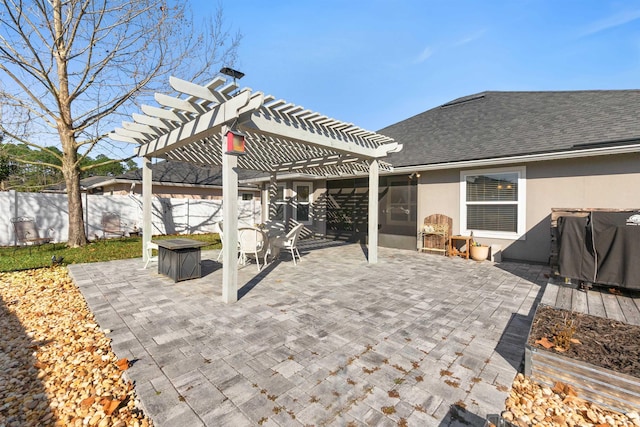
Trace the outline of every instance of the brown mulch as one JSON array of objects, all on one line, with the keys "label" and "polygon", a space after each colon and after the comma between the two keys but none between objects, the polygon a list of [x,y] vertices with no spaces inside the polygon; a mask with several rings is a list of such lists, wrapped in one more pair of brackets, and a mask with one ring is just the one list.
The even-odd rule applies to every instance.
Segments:
[{"label": "brown mulch", "polygon": [[133,385],[123,373],[131,365],[127,359],[118,359],[110,347],[109,330],[100,328],[79,290],[75,285],[64,266],[0,274],[0,426],[15,427],[83,426],[98,427],[152,427],[153,423],[143,412],[137,399]]},{"label": "brown mulch", "polygon": [[[598,317],[555,308],[548,306],[540,306],[535,315],[529,339],[529,344],[561,355],[588,363],[617,372],[640,378],[640,326],[626,324],[615,320]],[[568,340],[568,345],[561,343],[563,334]]]}]

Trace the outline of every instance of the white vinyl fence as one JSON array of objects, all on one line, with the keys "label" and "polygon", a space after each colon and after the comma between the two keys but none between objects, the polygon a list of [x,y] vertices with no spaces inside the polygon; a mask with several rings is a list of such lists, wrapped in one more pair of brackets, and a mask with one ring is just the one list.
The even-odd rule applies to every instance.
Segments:
[{"label": "white vinyl fence", "polygon": [[[25,216],[34,218],[41,237],[53,237],[56,242],[62,242],[68,240],[68,203],[66,194],[27,193],[11,191],[0,192],[0,246],[10,246],[15,244],[15,235],[10,218]],[[222,219],[222,201],[179,198],[162,198],[154,197],[152,213],[152,234],[193,234],[215,232],[214,224]],[[120,215],[122,223],[127,231],[142,228],[142,197],[138,195],[96,195],[82,194],[86,230],[88,238],[92,240],[102,236],[101,221],[104,212],[114,212]],[[250,224],[260,223],[261,207],[259,200],[242,201],[238,199],[239,211],[239,221]]]}]

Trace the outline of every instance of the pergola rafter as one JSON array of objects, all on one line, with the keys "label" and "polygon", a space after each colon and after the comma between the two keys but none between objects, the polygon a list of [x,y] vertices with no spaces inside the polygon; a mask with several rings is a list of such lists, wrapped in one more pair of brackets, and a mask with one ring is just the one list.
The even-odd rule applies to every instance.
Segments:
[{"label": "pergola rafter", "polygon": [[[110,135],[112,139],[138,144],[137,155],[144,158],[143,177],[143,245],[149,244],[151,233],[151,181],[150,162],[153,157],[206,165],[223,166],[223,208],[226,227],[233,231],[237,225],[237,168],[267,172],[272,176],[298,174],[314,177],[333,177],[368,174],[370,191],[369,222],[369,263],[377,263],[377,203],[379,170],[390,171],[392,166],[381,160],[392,152],[398,151],[403,147],[389,137],[363,129],[351,123],[340,121],[302,107],[247,88],[239,89],[236,82],[228,83],[225,78],[217,77],[204,86],[171,77],[169,83],[178,95],[155,94],[155,99],[160,106],[141,105],[142,114],[133,114],[133,122],[125,122]],[[235,251],[237,240],[235,233],[224,233],[223,280],[223,298],[227,303],[237,300],[237,262]],[[226,153],[224,135],[231,130],[245,135],[245,155],[237,156]]]}]

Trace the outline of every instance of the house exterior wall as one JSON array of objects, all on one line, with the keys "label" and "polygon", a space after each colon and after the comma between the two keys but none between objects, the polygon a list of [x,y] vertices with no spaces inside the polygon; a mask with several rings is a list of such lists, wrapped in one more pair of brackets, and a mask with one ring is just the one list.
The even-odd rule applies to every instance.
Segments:
[{"label": "house exterior wall", "polygon": [[[483,244],[496,244],[502,247],[502,257],[507,259],[547,263],[550,255],[550,216],[552,208],[640,208],[640,153],[612,155],[574,159],[532,162],[526,164],[500,165],[501,168],[512,166],[526,166],[526,232],[521,239],[515,240],[475,238]],[[443,214],[453,218],[453,233],[458,234],[462,228],[460,222],[460,169],[437,171],[426,171],[421,173],[418,188],[418,220],[416,231],[419,229],[425,216],[435,213]]]},{"label": "house exterior wall", "polygon": [[[326,188],[326,180],[313,180],[296,179],[277,181],[277,184],[284,187],[284,196],[287,201],[283,208],[283,213],[284,217],[282,220],[284,229],[288,230],[295,226],[294,219],[294,199],[293,194],[295,183],[308,183],[312,186],[310,210],[310,223],[305,225],[301,233],[302,238],[314,236],[325,236],[326,232],[326,219],[327,211]],[[268,183],[264,183],[261,195],[263,195],[268,203]],[[274,221],[271,217],[268,221]],[[256,202],[260,202],[259,198]]]},{"label": "house exterior wall", "polygon": [[[208,200],[222,200],[222,189],[216,188],[210,188],[191,186],[172,186],[153,184],[153,195],[158,197],[199,199]],[[140,184],[136,184],[132,191],[131,184],[123,183],[117,183],[104,186],[102,194],[109,195],[126,195],[131,193],[141,195],[142,187]],[[258,189],[254,190],[245,190],[239,187],[239,194],[248,193],[252,194],[258,201],[260,198],[260,193]]]}]

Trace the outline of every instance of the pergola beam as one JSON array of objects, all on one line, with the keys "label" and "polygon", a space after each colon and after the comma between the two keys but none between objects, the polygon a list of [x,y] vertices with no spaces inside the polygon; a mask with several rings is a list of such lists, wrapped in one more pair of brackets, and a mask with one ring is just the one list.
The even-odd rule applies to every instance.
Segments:
[{"label": "pergola beam", "polygon": [[243,123],[243,127],[250,129],[251,131],[258,132],[273,136],[280,137],[296,141],[303,141],[308,144],[325,148],[342,153],[350,153],[367,158],[372,158],[381,157],[379,153],[375,150],[363,147],[351,141],[343,140],[331,135],[310,132],[305,128],[297,128],[290,126],[286,123],[276,121],[262,115],[254,114],[249,123]]},{"label": "pergola beam", "polygon": [[168,133],[156,139],[141,146],[138,151],[138,156],[156,155],[165,153],[170,150],[184,146],[217,133],[222,125],[237,118],[239,109],[248,104],[250,92],[243,92],[237,96],[209,111],[185,123],[180,127],[172,130]]}]

